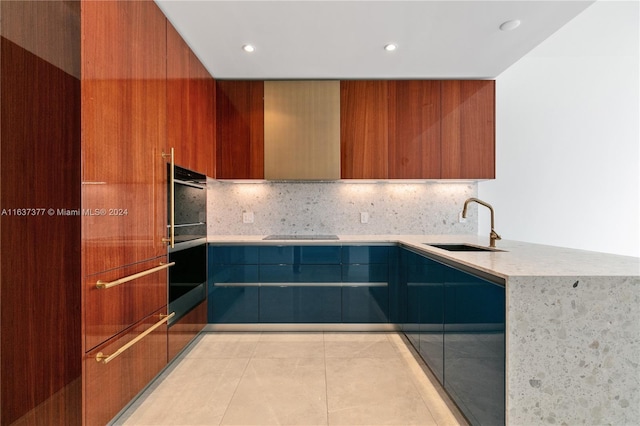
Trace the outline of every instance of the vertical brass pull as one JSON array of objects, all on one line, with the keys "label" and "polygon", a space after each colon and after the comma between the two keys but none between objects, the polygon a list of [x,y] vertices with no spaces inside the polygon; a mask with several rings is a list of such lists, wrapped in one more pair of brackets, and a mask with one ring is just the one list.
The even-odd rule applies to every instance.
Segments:
[{"label": "vertical brass pull", "polygon": [[[162,241],[169,244],[171,248],[174,248],[175,242],[175,176],[174,148],[172,147],[170,150],[170,169],[169,196],[170,200],[169,201],[169,212],[170,230],[170,234],[169,238],[163,238]],[[168,155],[163,153],[163,157],[166,157]]]}]

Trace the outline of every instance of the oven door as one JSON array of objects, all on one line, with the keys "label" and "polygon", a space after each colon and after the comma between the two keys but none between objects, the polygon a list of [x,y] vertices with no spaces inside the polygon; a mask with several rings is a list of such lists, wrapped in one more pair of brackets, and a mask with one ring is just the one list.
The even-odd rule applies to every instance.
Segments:
[{"label": "oven door", "polygon": [[170,325],[177,321],[206,298],[207,264],[206,238],[204,238],[182,243],[175,244],[175,247],[169,249],[169,262],[176,262],[173,267],[169,268],[169,288],[168,292],[169,308],[169,312],[175,312],[176,314],[169,322]]}]

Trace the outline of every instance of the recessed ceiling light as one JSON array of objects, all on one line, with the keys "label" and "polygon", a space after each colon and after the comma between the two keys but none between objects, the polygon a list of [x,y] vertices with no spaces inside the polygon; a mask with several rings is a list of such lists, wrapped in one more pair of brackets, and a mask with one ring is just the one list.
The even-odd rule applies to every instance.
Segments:
[{"label": "recessed ceiling light", "polygon": [[505,22],[500,25],[500,30],[505,31],[510,31],[516,29],[521,23],[521,21],[516,19],[517,20],[510,20]]},{"label": "recessed ceiling light", "polygon": [[390,51],[395,51],[397,49],[397,45],[392,43],[385,45],[384,48],[387,51],[392,52]]},{"label": "recessed ceiling light", "polygon": [[242,46],[242,49],[246,52],[250,53],[255,51],[255,47],[253,45],[249,44],[246,44]]}]

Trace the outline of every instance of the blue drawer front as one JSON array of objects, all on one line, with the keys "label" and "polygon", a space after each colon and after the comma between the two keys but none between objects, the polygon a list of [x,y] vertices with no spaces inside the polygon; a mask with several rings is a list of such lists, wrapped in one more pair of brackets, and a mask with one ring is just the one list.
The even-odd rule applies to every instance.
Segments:
[{"label": "blue drawer front", "polygon": [[389,259],[389,251],[390,247],[384,246],[344,246],[342,249],[342,263],[347,264],[358,264],[381,263],[388,263]]},{"label": "blue drawer front", "polygon": [[340,265],[260,265],[259,276],[262,283],[284,283],[307,282],[341,282],[341,270]]},{"label": "blue drawer front", "polygon": [[389,273],[388,272],[388,264],[347,264],[342,266],[342,282],[388,282]]},{"label": "blue drawer front", "polygon": [[342,287],[342,322],[347,323],[385,323],[389,321],[389,300],[388,287],[368,287],[361,286],[357,287]]},{"label": "blue drawer front", "polygon": [[258,264],[259,254],[258,247],[252,246],[209,246],[209,260],[210,264]]},{"label": "blue drawer front", "polygon": [[341,319],[341,287],[260,287],[260,322],[265,323],[339,323]]},{"label": "blue drawer front", "polygon": [[212,265],[209,272],[209,282],[213,284],[226,283],[255,283],[259,282],[259,272],[258,265]]},{"label": "blue drawer front", "polygon": [[259,252],[261,264],[340,264],[341,258],[341,246],[261,246]]},{"label": "blue drawer front", "polygon": [[259,287],[236,287],[210,286],[208,301],[208,323],[257,323],[259,320]]}]

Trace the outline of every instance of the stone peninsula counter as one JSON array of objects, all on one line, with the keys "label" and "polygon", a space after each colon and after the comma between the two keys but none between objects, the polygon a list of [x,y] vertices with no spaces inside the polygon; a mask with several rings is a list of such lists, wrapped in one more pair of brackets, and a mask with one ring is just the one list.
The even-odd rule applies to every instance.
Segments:
[{"label": "stone peninsula counter", "polygon": [[640,258],[623,256],[504,240],[497,242],[497,248],[505,251],[487,252],[451,252],[428,246],[424,243],[465,243],[484,246],[488,245],[488,238],[465,235],[340,235],[338,240],[263,240],[263,236],[225,235],[208,237],[208,242],[217,244],[316,245],[398,244],[458,267],[503,278],[506,284],[506,415],[507,425],[520,426],[539,424],[631,425],[640,422]]}]

